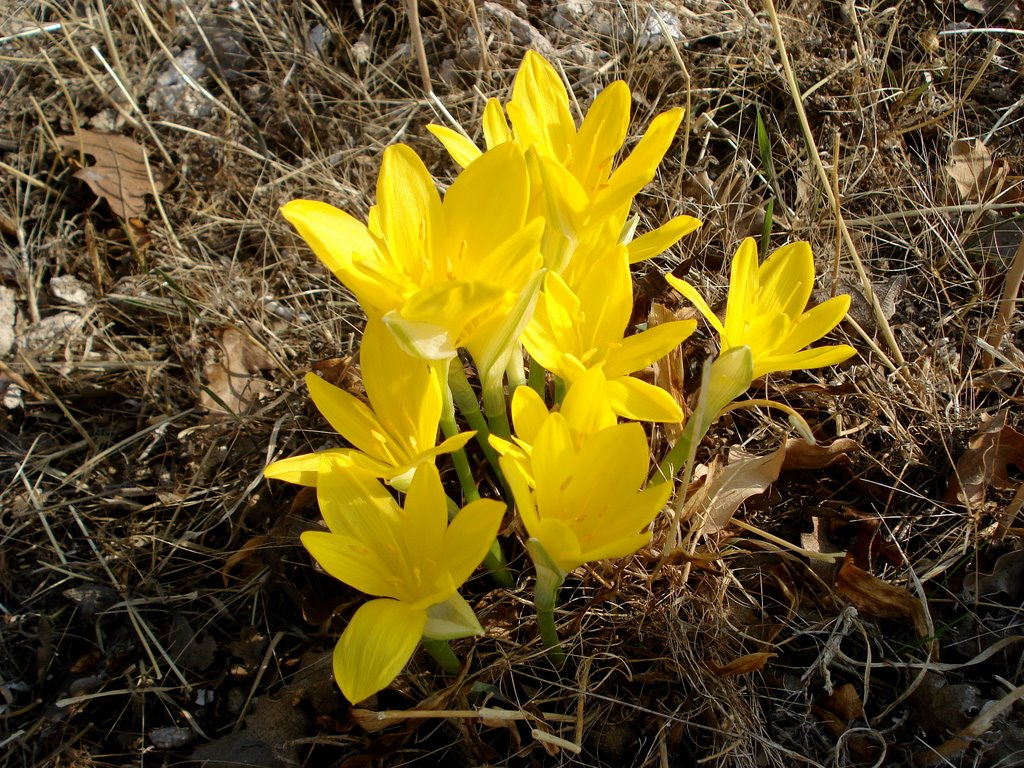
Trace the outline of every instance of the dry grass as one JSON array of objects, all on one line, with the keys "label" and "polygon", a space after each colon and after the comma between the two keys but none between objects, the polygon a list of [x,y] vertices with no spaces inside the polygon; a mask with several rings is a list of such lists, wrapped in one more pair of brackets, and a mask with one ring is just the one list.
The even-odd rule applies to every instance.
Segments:
[{"label": "dry grass", "polygon": [[[854,321],[842,332],[864,353],[841,371],[773,378],[764,389],[801,411],[823,440],[851,436],[862,446],[849,462],[817,473],[791,473],[740,511],[742,521],[795,543],[835,544],[917,602],[935,637],[921,641],[907,621],[853,608],[836,589],[834,573],[737,526],[701,542],[691,562],[674,558],[653,576],[658,551],[574,574],[558,614],[570,661],[559,675],[544,658],[532,622],[530,571],[514,541],[519,588],[494,591],[482,575],[468,589],[489,636],[458,646],[472,661],[457,684],[440,676],[424,654],[371,705],[380,710],[427,709],[438,716],[377,720],[341,704],[325,656],[360,598],[314,570],[296,535],[318,519],[306,496],[260,479],[267,460],[333,444],[334,437],[307,403],[300,373],[316,363],[343,358],[357,347],[362,320],[355,305],[275,212],[288,199],[315,196],[363,216],[370,205],[380,152],[394,141],[410,142],[441,179],[453,170],[423,126],[442,117],[421,89],[403,2],[152,2],[148,0],[85,0],[76,4],[19,0],[0,11],[0,283],[18,310],[15,347],[0,360],[0,611],[0,766],[168,765],[193,757],[252,764],[435,765],[1016,765],[1024,759],[1020,710],[969,727],[986,703],[1004,701],[1021,685],[1021,595],[964,589],[1020,545],[1010,483],[969,508],[945,500],[945,488],[982,415],[1007,410],[1010,424],[1021,424],[1020,321],[1013,315],[992,367],[982,365],[984,339],[1020,234],[1024,43],[1013,4],[984,18],[958,4],[795,2],[777,9],[794,76],[787,82],[769,12],[740,2],[579,3],[423,3],[421,20],[436,99],[474,136],[485,98],[504,95],[525,47],[535,47],[559,65],[582,109],[605,83],[623,77],[633,88],[636,126],[669,106],[687,105],[687,122],[655,182],[638,200],[642,229],[684,212],[704,219],[702,231],[637,274],[642,300],[675,302],[658,275],[673,269],[721,301],[731,253],[743,236],[762,236],[767,202],[774,198],[771,244],[806,238],[814,247],[824,288],[855,293]],[[151,168],[172,176],[143,221],[122,222],[74,174],[75,158],[58,152],[58,138],[88,128],[129,135],[146,148]],[[214,419],[198,405],[230,328],[262,355],[254,406],[245,413]],[[977,137],[1009,166],[1001,198],[964,199],[945,170],[952,141]],[[719,422],[700,451],[702,462],[736,444],[767,452],[785,431],[771,414],[743,411]],[[190,48],[207,67],[170,87]],[[733,676],[725,665],[756,652],[775,656]],[[86,297],[70,303],[53,279],[73,275]],[[929,762],[951,735],[986,733]],[[711,342],[702,335],[685,352],[692,369]],[[758,113],[770,139],[770,163],[757,144]],[[794,106],[794,85],[806,111],[806,126]]]}]

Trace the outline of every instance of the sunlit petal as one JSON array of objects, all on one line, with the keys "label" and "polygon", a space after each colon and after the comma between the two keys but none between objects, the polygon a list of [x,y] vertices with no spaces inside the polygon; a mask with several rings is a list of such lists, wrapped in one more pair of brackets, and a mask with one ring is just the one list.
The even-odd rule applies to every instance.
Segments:
[{"label": "sunlit petal", "polygon": [[481,155],[481,150],[467,137],[455,130],[448,127],[435,124],[429,124],[426,129],[438,139],[455,162],[462,168],[466,167]]},{"label": "sunlit petal", "polygon": [[415,609],[394,600],[373,600],[360,607],[353,616],[338,642],[333,657],[333,668],[336,681],[347,699],[354,705],[385,688],[395,679],[411,658],[421,638],[427,619],[427,611]]},{"label": "sunlit petal", "polygon": [[630,376],[622,376],[607,380],[608,399],[612,410],[621,417],[636,421],[678,423],[683,420],[683,412],[672,396],[662,388]]},{"label": "sunlit petal", "polygon": [[699,220],[689,216],[681,215],[673,218],[657,228],[633,240],[628,244],[629,262],[633,264],[657,256],[674,245],[683,237],[699,228],[702,224]]},{"label": "sunlit petal", "polygon": [[660,324],[641,332],[625,338],[608,355],[604,366],[606,377],[611,378],[627,375],[643,369],[666,356],[692,334],[696,327],[696,320],[681,320]]}]

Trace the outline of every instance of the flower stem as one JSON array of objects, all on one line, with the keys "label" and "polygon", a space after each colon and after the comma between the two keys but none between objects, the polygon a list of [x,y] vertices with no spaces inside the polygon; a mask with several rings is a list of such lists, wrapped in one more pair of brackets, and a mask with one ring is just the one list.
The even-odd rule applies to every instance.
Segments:
[{"label": "flower stem", "polygon": [[531,359],[528,374],[528,384],[537,394],[541,396],[542,401],[546,401],[546,371],[542,365],[535,359]]},{"label": "flower stem", "polygon": [[423,637],[421,641],[424,647],[431,655],[446,674],[454,676],[459,674],[462,668],[461,662],[452,650],[448,641],[444,640]]},{"label": "flower stem", "polygon": [[561,667],[566,660],[557,631],[554,615],[558,591],[564,580],[564,574],[551,559],[538,540],[530,538],[527,542],[527,547],[536,568],[535,605],[541,638],[548,656],[556,667]]},{"label": "flower stem", "polygon": [[471,428],[476,430],[476,438],[493,470],[501,477],[497,453],[487,440],[491,430],[480,408],[479,402],[473,390],[466,377],[464,368],[456,361],[449,371],[448,378],[449,390],[460,411]]},{"label": "flower stem", "polygon": [[510,397],[514,392],[517,387],[527,385],[527,376],[524,364],[524,358],[521,344],[517,343],[514,348],[506,368]]},{"label": "flower stem", "polygon": [[483,382],[483,399],[484,413],[492,433],[506,440],[511,440],[511,428],[508,417],[506,397],[502,377],[495,382]]},{"label": "flower stem", "polygon": [[[514,587],[514,582],[507,566],[507,562],[499,541],[495,538],[482,562],[498,585],[507,588]],[[452,459],[466,502],[472,502],[481,499],[464,447],[451,453]],[[458,426],[455,419],[454,403],[450,386],[444,386],[443,404],[440,422],[442,431],[447,438],[458,434]],[[466,380],[461,364],[457,363],[456,367],[462,374],[462,379]],[[495,453],[494,465],[497,466],[497,458]]]}]

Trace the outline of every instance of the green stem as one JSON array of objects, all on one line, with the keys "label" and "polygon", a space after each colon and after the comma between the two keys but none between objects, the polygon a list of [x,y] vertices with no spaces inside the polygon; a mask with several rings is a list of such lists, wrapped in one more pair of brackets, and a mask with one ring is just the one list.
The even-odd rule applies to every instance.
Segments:
[{"label": "green stem", "polygon": [[458,657],[453,652],[448,641],[444,640],[429,638],[424,636],[421,641],[424,647],[431,655],[446,674],[453,676],[457,675],[461,672],[462,664]]},{"label": "green stem", "polygon": [[531,358],[528,374],[528,384],[546,403],[546,370],[539,363],[536,359]]},{"label": "green stem", "polygon": [[555,622],[554,615],[558,591],[564,581],[564,575],[537,539],[528,539],[527,548],[534,562],[536,571],[535,598],[535,605],[541,638],[548,656],[557,668],[565,663],[565,655],[560,642]]},{"label": "green stem", "polygon": [[476,438],[493,470],[501,477],[500,467],[498,461],[498,454],[490,444],[488,438],[491,433],[490,428],[484,416],[474,392],[466,377],[464,368],[456,361],[449,371],[448,378],[449,390],[460,411],[465,418],[470,427],[476,431]]},{"label": "green stem", "polygon": [[524,358],[521,344],[516,343],[506,367],[506,371],[509,387],[509,393],[510,397],[518,387],[527,385],[527,376],[524,365]]},{"label": "green stem", "polygon": [[554,399],[556,405],[560,405],[564,399],[568,388],[567,389],[566,382],[561,378],[555,375],[554,382]]},{"label": "green stem", "polygon": [[503,381],[500,376],[497,381],[483,382],[483,403],[484,411],[491,433],[506,440],[511,440],[511,428],[508,417],[508,413]]},{"label": "green stem", "polygon": [[[514,582],[508,569],[507,562],[499,541],[495,538],[482,562],[498,585],[507,588],[514,587]],[[463,495],[468,503],[481,499],[465,450],[461,448],[451,453],[452,460],[463,491]],[[442,414],[440,422],[442,431],[447,438],[458,434],[458,426],[455,419],[454,404],[450,387],[444,386]],[[449,517],[453,518],[451,507],[449,504]],[[462,370],[461,364],[457,364],[458,370]],[[497,465],[496,454],[494,464]]]}]

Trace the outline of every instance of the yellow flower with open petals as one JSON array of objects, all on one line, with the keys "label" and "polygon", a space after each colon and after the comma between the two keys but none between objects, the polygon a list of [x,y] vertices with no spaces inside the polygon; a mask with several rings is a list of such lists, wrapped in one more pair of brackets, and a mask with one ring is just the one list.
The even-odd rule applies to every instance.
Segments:
[{"label": "yellow flower with open petals", "polygon": [[335,456],[324,456],[317,489],[320,508],[330,532],[303,532],[301,542],[328,574],[376,598],[358,608],[336,646],[333,661],[335,679],[345,696],[355,704],[389,685],[406,665],[422,637],[447,640],[484,633],[471,608],[457,591],[480,563],[498,531],[505,505],[493,500],[479,500],[468,504],[449,525],[445,494],[436,468],[431,464],[420,465],[411,482],[403,509],[379,482]]},{"label": "yellow flower with open petals", "polygon": [[696,322],[691,320],[666,323],[630,336],[624,336],[633,307],[632,281],[624,247],[618,246],[596,262],[591,270],[579,276],[579,286],[574,292],[558,273],[550,272],[545,276],[545,286],[531,322],[522,336],[523,344],[534,360],[571,385],[589,368],[602,367],[606,380],[606,389],[615,413],[625,418],[642,421],[679,422],[683,419],[682,410],[670,394],[663,389],[631,376],[668,354],[693,332]]},{"label": "yellow flower with open petals", "polygon": [[442,409],[442,388],[436,372],[428,362],[406,354],[378,319],[367,324],[360,352],[361,374],[370,404],[310,373],[305,377],[311,396],[318,409],[338,432],[355,447],[337,449],[292,457],[272,463],[264,471],[265,477],[316,487],[321,459],[325,455],[339,456],[401,490],[406,490],[416,468],[423,463],[433,464],[435,456],[462,448],[476,433],[466,431],[435,446]]},{"label": "yellow flower with open petals", "polygon": [[[626,141],[630,119],[631,95],[625,81],[614,81],[597,95],[577,131],[569,106],[569,95],[556,69],[537,52],[527,51],[515,78],[511,100],[507,104],[508,121],[497,98],[488,100],[483,113],[483,132],[487,148],[514,141],[537,156],[533,205],[543,207],[549,220],[559,228],[563,236],[576,243],[610,234],[613,242],[620,236],[633,198],[654,176],[677,131],[683,116],[682,108],[672,108],[656,116],[636,146],[616,168],[614,161]],[[628,244],[632,263],[659,254],[700,224],[690,216],[679,216]],[[438,138],[459,165],[467,168],[481,153],[477,146],[461,134],[445,126],[431,125],[427,128]],[[544,249],[547,266],[562,272],[573,249],[571,245],[555,255],[549,242]],[[543,203],[536,194],[542,188],[550,199]],[[565,216],[565,210],[575,209],[575,217]]]},{"label": "yellow flower with open petals", "polygon": [[281,210],[322,261],[352,291],[369,316],[380,317],[409,353],[431,360],[452,361],[460,347],[470,350],[484,380],[492,381],[503,373],[516,340],[531,313],[542,275],[539,249],[543,220],[528,221],[529,180],[522,149],[509,143],[482,155],[455,180],[442,200],[425,165],[410,147],[395,144],[384,151],[377,187],[377,204],[371,209],[367,225],[327,203],[299,199],[286,204]]},{"label": "yellow flower with open petals", "polygon": [[739,246],[732,263],[727,308],[723,324],[691,284],[667,274],[668,282],[690,300],[720,335],[722,351],[741,346],[749,346],[753,359],[753,378],[773,372],[821,367],[843,362],[857,351],[846,344],[804,349],[838,325],[848,311],[850,299],[847,295],[836,296],[806,311],[806,306],[812,292],[815,274],[810,245],[806,242],[795,242],[777,249],[759,267],[755,241],[749,237]]},{"label": "yellow flower with open petals", "polygon": [[649,446],[641,423],[614,424],[605,409],[590,407],[602,390],[601,369],[593,369],[567,394],[564,410],[549,413],[538,421],[535,416],[516,424],[529,438],[528,467],[522,455],[503,455],[500,461],[527,532],[554,565],[564,574],[584,563],[629,555],[650,541],[649,524],[668,501],[672,484],[661,484],[642,490],[649,470]]}]

